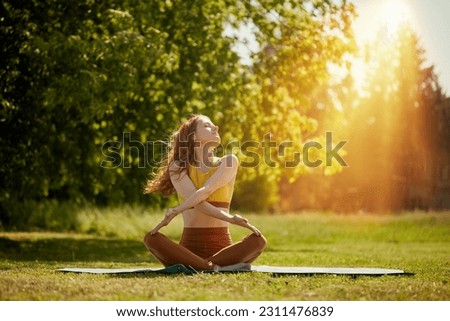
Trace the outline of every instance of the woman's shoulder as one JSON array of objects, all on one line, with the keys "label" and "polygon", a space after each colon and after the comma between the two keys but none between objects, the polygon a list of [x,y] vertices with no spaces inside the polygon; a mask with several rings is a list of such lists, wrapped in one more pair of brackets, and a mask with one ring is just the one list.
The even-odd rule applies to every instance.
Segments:
[{"label": "woman's shoulder", "polygon": [[232,154],[228,154],[221,157],[217,157],[217,159],[216,166],[223,165],[227,167],[236,167],[239,165],[239,161],[236,155]]}]

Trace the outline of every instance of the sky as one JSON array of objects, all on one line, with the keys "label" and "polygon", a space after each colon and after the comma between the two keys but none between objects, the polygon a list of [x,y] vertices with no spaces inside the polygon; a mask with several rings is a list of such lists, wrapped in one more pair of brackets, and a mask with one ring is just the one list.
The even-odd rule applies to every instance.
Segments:
[{"label": "sky", "polygon": [[426,65],[434,65],[436,74],[438,75],[439,82],[445,92],[450,96],[450,0],[350,0],[355,5],[359,15],[354,24],[356,40],[362,41],[369,40],[376,32],[380,27],[384,28],[389,32],[393,32],[400,21],[407,20],[415,31],[419,38],[420,44],[425,51]]}]

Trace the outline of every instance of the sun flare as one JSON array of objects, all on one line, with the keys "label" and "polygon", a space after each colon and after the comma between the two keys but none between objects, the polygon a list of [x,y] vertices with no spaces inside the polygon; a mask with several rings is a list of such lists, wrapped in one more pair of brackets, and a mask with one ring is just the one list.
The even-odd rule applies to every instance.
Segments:
[{"label": "sun flare", "polygon": [[[402,24],[406,23],[413,27],[417,27],[413,9],[407,0],[373,0],[366,3],[354,25],[355,37],[362,49],[365,44],[373,42],[378,37],[382,45],[389,47],[397,38],[399,29]],[[363,89],[366,80],[367,64],[363,57],[354,57],[352,68],[352,73],[356,88],[360,94],[364,94]]]},{"label": "sun flare", "polygon": [[358,41],[363,42],[373,40],[378,32],[384,32],[387,36],[395,34],[402,23],[408,23],[414,26],[415,22],[412,6],[405,0],[375,0],[367,3],[365,7],[361,10],[360,15],[354,25],[355,35]]},{"label": "sun flare", "polygon": [[411,10],[408,4],[403,0],[385,0],[381,7],[380,12],[379,23],[381,27],[386,29],[385,31],[392,35],[396,34],[400,25],[405,22],[407,23],[411,22],[412,16]]}]

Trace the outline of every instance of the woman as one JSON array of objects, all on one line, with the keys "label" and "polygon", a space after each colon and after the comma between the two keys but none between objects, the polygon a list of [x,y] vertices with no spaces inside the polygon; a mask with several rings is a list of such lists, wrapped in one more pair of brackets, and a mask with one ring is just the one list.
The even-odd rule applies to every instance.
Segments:
[{"label": "woman", "polygon": [[[239,164],[235,155],[228,155],[221,158],[213,156],[213,149],[221,143],[218,129],[209,118],[203,115],[194,115],[184,122],[173,136],[173,147],[168,156],[166,165],[161,167],[157,175],[153,180],[149,180],[145,189],[144,193],[159,192],[165,195],[177,192],[180,203],[177,207],[168,209],[162,221],[144,237],[144,242],[147,248],[166,266],[174,264],[183,264],[199,270],[221,270],[226,271],[242,269],[250,269],[250,265],[262,252],[266,244],[266,240],[259,230],[241,216],[229,214],[229,208],[234,188],[234,184]],[[172,241],[158,231],[169,223],[179,212],[183,214],[184,227],[181,239],[179,244]],[[228,228],[229,223],[239,225],[249,229],[254,232],[233,245]]]}]

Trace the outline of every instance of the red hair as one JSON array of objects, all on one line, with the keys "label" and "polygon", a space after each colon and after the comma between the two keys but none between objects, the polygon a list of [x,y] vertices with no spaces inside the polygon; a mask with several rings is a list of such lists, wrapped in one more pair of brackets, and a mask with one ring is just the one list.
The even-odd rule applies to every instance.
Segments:
[{"label": "red hair", "polygon": [[170,179],[170,172],[169,168],[171,164],[175,162],[178,166],[178,169],[174,172],[180,175],[182,172],[187,170],[189,165],[193,165],[195,162],[194,157],[194,148],[195,146],[194,135],[199,118],[206,116],[196,114],[190,116],[186,121],[181,124],[179,128],[171,137],[171,148],[167,156],[163,161],[154,178],[148,180],[144,189],[144,194],[148,194],[158,192],[164,195],[169,195],[176,191]]}]

